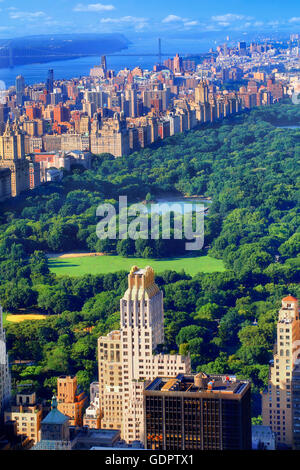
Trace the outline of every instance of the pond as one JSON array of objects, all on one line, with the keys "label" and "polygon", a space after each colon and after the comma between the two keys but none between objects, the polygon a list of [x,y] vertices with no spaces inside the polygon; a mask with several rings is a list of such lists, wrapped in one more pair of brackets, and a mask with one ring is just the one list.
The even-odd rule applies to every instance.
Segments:
[{"label": "pond", "polygon": [[287,129],[300,129],[300,125],[289,125],[285,126],[277,126],[278,128]]},{"label": "pond", "polygon": [[167,212],[172,211],[182,213],[192,212],[196,210],[196,206],[202,205],[205,213],[212,202],[212,200],[199,197],[193,197],[173,196],[170,197],[158,198],[153,202],[145,205],[145,206],[149,214],[152,210],[152,212],[162,214],[169,213]]}]

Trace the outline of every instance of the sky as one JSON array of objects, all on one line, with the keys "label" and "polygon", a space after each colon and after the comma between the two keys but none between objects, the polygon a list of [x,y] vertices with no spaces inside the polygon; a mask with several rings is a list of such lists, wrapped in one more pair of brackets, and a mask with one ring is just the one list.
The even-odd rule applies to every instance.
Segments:
[{"label": "sky", "polygon": [[171,0],[104,0],[100,3],[95,0],[86,1],[66,0],[0,0],[0,38],[7,38],[37,34],[54,33],[97,32],[101,33],[120,32],[128,36],[134,33],[161,33],[166,35],[174,33],[191,34],[222,32],[230,33],[237,32],[272,31],[300,32],[300,7],[299,0],[250,0],[246,1],[230,0]]}]

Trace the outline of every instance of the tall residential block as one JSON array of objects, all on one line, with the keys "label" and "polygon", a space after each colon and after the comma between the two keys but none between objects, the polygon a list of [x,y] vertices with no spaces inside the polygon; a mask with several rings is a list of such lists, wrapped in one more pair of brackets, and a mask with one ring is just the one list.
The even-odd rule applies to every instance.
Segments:
[{"label": "tall residential block", "polygon": [[145,388],[144,395],[145,419],[145,448],[155,450],[242,450],[251,449],[251,405],[250,382],[237,380],[235,376],[215,375],[208,376],[202,372],[192,376],[180,374],[175,378],[157,377]]},{"label": "tall residential block", "polygon": [[276,434],[278,446],[283,446],[292,447],[293,443],[293,427],[292,398],[291,394],[292,390],[293,373],[297,358],[300,353],[300,329],[298,300],[294,297],[290,295],[282,299],[282,306],[279,312],[277,327],[277,342],[274,357],[270,364],[268,390],[263,393],[262,398],[262,416],[263,424],[270,427]]},{"label": "tall residential block", "polygon": [[5,332],[3,328],[3,315],[2,308],[0,305],[0,418],[6,406],[8,405],[11,393],[11,379],[10,375],[8,357],[6,349],[6,341]]},{"label": "tall residential block", "polygon": [[156,348],[164,342],[164,327],[163,294],[155,282],[153,269],[149,266],[142,270],[135,266],[131,268],[128,278],[128,288],[120,302],[120,329],[98,339],[99,383],[99,396],[103,414],[102,428],[121,429],[121,437],[128,442],[143,441],[144,435],[144,422],[143,393],[145,382],[159,376],[175,377],[179,373],[190,373],[190,358],[181,355],[155,354]]},{"label": "tall residential block", "polygon": [[11,175],[11,196],[18,196],[22,191],[28,190],[30,186],[29,169],[29,163],[25,156],[24,134],[20,130],[16,121],[11,125],[8,120],[4,134],[0,138],[0,168],[9,168]]}]

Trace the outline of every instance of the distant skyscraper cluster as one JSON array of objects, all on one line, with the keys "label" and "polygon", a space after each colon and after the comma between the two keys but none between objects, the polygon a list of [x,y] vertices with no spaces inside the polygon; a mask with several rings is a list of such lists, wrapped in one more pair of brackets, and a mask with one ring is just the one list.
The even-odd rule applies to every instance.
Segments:
[{"label": "distant skyscraper cluster", "polygon": [[[190,130],[203,123],[212,123],[257,106],[269,105],[293,94],[296,85],[295,76],[289,71],[296,67],[299,60],[298,46],[294,47],[298,40],[292,37],[288,49],[277,48],[271,43],[253,43],[249,45],[244,41],[240,41],[235,48],[225,43],[201,57],[200,64],[197,57],[182,57],[178,54],[162,63],[161,44],[159,40],[158,64],[153,65],[153,70],[144,70],[138,66],[130,70],[125,68],[117,73],[109,68],[105,56],[101,57],[100,64],[91,69],[90,76],[65,80],[55,80],[53,68],[49,70],[44,84],[26,85],[22,75],[16,77],[15,87],[9,90],[0,106],[0,136],[6,132],[7,121],[17,121],[24,145],[24,151],[30,167],[28,183],[28,171],[25,164],[19,186],[20,190],[33,189],[41,183],[58,180],[63,177],[62,167],[69,172],[68,152],[81,152],[80,164],[87,168],[91,154],[108,153],[116,157],[124,156],[173,135]],[[14,182],[15,174],[10,163],[4,164],[10,158],[1,152],[0,201],[19,194]],[[277,63],[271,74],[268,65]],[[59,160],[60,166],[55,166]]]}]

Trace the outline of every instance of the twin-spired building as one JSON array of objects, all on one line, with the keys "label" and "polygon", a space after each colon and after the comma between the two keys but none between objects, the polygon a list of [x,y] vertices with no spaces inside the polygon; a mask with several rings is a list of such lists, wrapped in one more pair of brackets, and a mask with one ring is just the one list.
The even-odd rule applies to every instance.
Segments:
[{"label": "twin-spired building", "polygon": [[176,377],[178,373],[187,374],[191,373],[190,356],[155,354],[156,347],[164,342],[164,327],[163,294],[155,282],[153,269],[149,266],[142,270],[135,266],[131,268],[128,278],[128,288],[120,302],[120,330],[111,332],[107,336],[98,338],[99,390],[99,396],[103,414],[101,428],[120,429],[122,438],[129,443],[135,440],[143,441],[144,433],[143,392],[146,381],[152,380],[157,377]]}]

